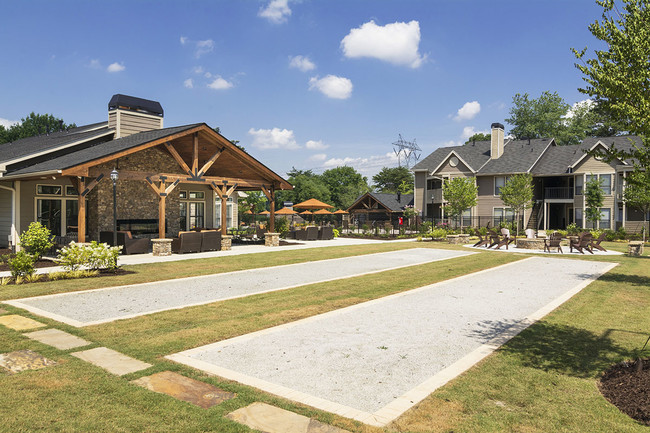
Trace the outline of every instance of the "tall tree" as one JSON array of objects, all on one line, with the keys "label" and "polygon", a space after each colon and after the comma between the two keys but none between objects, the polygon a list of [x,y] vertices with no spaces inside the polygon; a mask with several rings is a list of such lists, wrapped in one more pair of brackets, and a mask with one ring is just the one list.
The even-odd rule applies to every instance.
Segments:
[{"label": "tall tree", "polygon": [[462,213],[469,208],[476,206],[478,192],[478,188],[475,182],[474,178],[457,177],[450,180],[446,180],[443,184],[443,196],[446,203],[445,208],[445,212],[455,218],[459,216],[461,229],[461,234],[463,231],[463,222]]},{"label": "tall tree", "polygon": [[383,167],[379,172],[372,177],[374,190],[384,193],[395,193],[399,191],[400,184],[401,186],[404,181],[409,185],[411,190],[413,189],[414,179],[413,173],[406,167],[401,166],[391,168],[387,167]]},{"label": "tall tree", "polygon": [[310,170],[299,170],[294,168],[287,173],[289,183],[293,185],[294,189],[292,190],[276,191],[276,205],[281,206],[283,202],[287,202],[298,203],[313,198],[317,199],[324,202],[329,203],[331,198],[330,192],[327,184],[322,180],[321,176],[315,174]]},{"label": "tall tree", "polygon": [[0,127],[0,143],[11,142],[20,139],[45,134],[50,134],[56,132],[65,130],[76,127],[75,123],[67,124],[61,119],[57,118],[50,114],[43,115],[32,112],[26,117],[21,119],[21,122],[13,125],[8,128]]},{"label": "tall tree", "polygon": [[246,193],[247,195],[239,200],[239,208],[242,212],[249,211],[253,214],[253,219],[255,223],[256,220],[255,214],[256,215],[265,210],[267,200],[265,195],[260,191],[250,191]]},{"label": "tall tree", "polygon": [[519,233],[519,220],[524,211],[533,206],[533,190],[532,175],[529,173],[525,173],[509,177],[504,186],[500,190],[500,195],[501,199],[505,205],[511,208],[515,211],[517,224],[516,227],[517,233]]},{"label": "tall tree", "polygon": [[491,134],[489,133],[484,133],[478,132],[480,133],[476,133],[468,138],[468,139],[464,144],[466,145],[471,143],[475,141],[490,141],[491,139]]},{"label": "tall tree", "polygon": [[367,178],[358,173],[353,167],[345,166],[342,166],[327,170],[320,176],[322,180],[327,186],[329,190],[332,204],[338,208],[345,209],[352,205],[358,197],[369,190],[367,182]]},{"label": "tall tree", "polygon": [[592,222],[594,228],[596,228],[598,222],[602,216],[601,209],[604,199],[601,182],[597,175],[589,175],[590,179],[586,182],[584,194],[585,198],[585,214],[586,220]]},{"label": "tall tree", "polygon": [[[238,140],[229,140],[229,141],[241,150],[245,152],[246,152],[246,150],[243,146],[239,145],[240,141]],[[215,132],[221,135],[220,128],[221,127],[216,127],[212,128]]]},{"label": "tall tree", "polygon": [[647,219],[650,214],[650,171],[635,171],[630,173],[626,178],[626,186],[624,192],[624,200],[627,206],[638,209],[643,213],[644,220],[643,235],[643,241],[646,241],[648,220]]}]

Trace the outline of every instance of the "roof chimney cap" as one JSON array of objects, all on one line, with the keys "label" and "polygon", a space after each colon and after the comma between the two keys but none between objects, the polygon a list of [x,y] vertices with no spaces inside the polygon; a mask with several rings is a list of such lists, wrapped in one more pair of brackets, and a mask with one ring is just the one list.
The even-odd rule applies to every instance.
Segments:
[{"label": "roof chimney cap", "polygon": [[497,128],[504,129],[504,125],[500,123],[492,123],[491,126],[492,129]]},{"label": "roof chimney cap", "polygon": [[109,111],[116,109],[121,108],[133,111],[137,111],[162,117],[164,113],[162,106],[159,102],[135,97],[121,94],[114,94],[109,102],[108,107]]}]

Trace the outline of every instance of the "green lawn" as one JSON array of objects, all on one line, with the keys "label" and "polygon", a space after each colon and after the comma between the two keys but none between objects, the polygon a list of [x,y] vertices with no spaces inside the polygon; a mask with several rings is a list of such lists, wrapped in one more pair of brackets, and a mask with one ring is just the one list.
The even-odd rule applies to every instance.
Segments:
[{"label": "green lawn", "polygon": [[[628,432],[648,430],[621,414],[601,397],[596,386],[599,374],[612,363],[636,356],[650,329],[647,308],[650,297],[650,258],[615,256],[590,258],[621,263],[616,268],[465,374],[439,390],[385,429],[378,429],[294,403],[166,361],[165,355],[361,302],[518,260],[527,256],[486,252],[479,254],[407,268],[172,311],[78,329],[7,306],[2,307],[155,365],[150,369],[119,378],[69,355],[31,340],[0,326],[0,353],[30,348],[60,363],[55,367],[13,375],[0,375],[0,432],[40,431],[161,432],[197,431],[242,432],[250,430],[223,417],[226,413],[256,401],[264,401],[355,432],[503,432]],[[126,267],[132,274],[83,280],[0,287],[0,300],[204,274],[417,247],[463,248],[434,243],[387,243],[372,245],[310,249]],[[132,385],[127,381],[163,370],[172,370],[237,393],[237,398],[207,410]],[[625,248],[622,244],[610,244],[606,247]]]}]

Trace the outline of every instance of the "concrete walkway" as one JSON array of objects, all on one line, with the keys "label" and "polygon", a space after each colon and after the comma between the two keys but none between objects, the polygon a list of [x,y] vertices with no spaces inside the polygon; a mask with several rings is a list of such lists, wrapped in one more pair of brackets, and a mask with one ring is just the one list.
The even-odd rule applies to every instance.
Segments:
[{"label": "concrete walkway", "polygon": [[550,312],[615,265],[601,262],[542,257],[527,259],[402,293],[371,301],[172,355],[167,358],[225,378],[243,383],[276,395],[375,426],[386,425],[432,392],[475,364],[523,329]]},{"label": "concrete walkway", "polygon": [[270,267],[131,285],[66,293],[5,301],[5,303],[77,327],[92,325],[169,310],[204,304],[322,282],[380,272],[473,254],[468,251],[442,250],[427,248],[415,248],[388,252]]}]

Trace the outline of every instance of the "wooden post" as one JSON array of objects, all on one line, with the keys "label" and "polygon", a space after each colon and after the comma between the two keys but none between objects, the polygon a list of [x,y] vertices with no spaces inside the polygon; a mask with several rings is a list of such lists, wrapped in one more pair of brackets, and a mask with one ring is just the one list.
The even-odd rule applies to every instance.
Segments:
[{"label": "wooden post", "polygon": [[86,188],[86,184],[85,177],[81,177],[77,183],[78,201],[78,219],[77,223],[78,227],[77,232],[77,243],[84,243],[86,240],[86,201],[85,197],[82,193]]},{"label": "wooden post", "polygon": [[270,213],[270,219],[269,230],[271,233],[275,233],[275,191],[274,187],[271,188]]},{"label": "wooden post", "polygon": [[159,195],[159,238],[164,239],[166,235],[165,227],[166,223],[165,219],[166,203],[166,196]]},{"label": "wooden post", "polygon": [[224,185],[224,194],[222,194],[221,199],[221,233],[224,237],[227,233],[227,201],[228,197],[225,193],[225,191],[226,187]]}]

